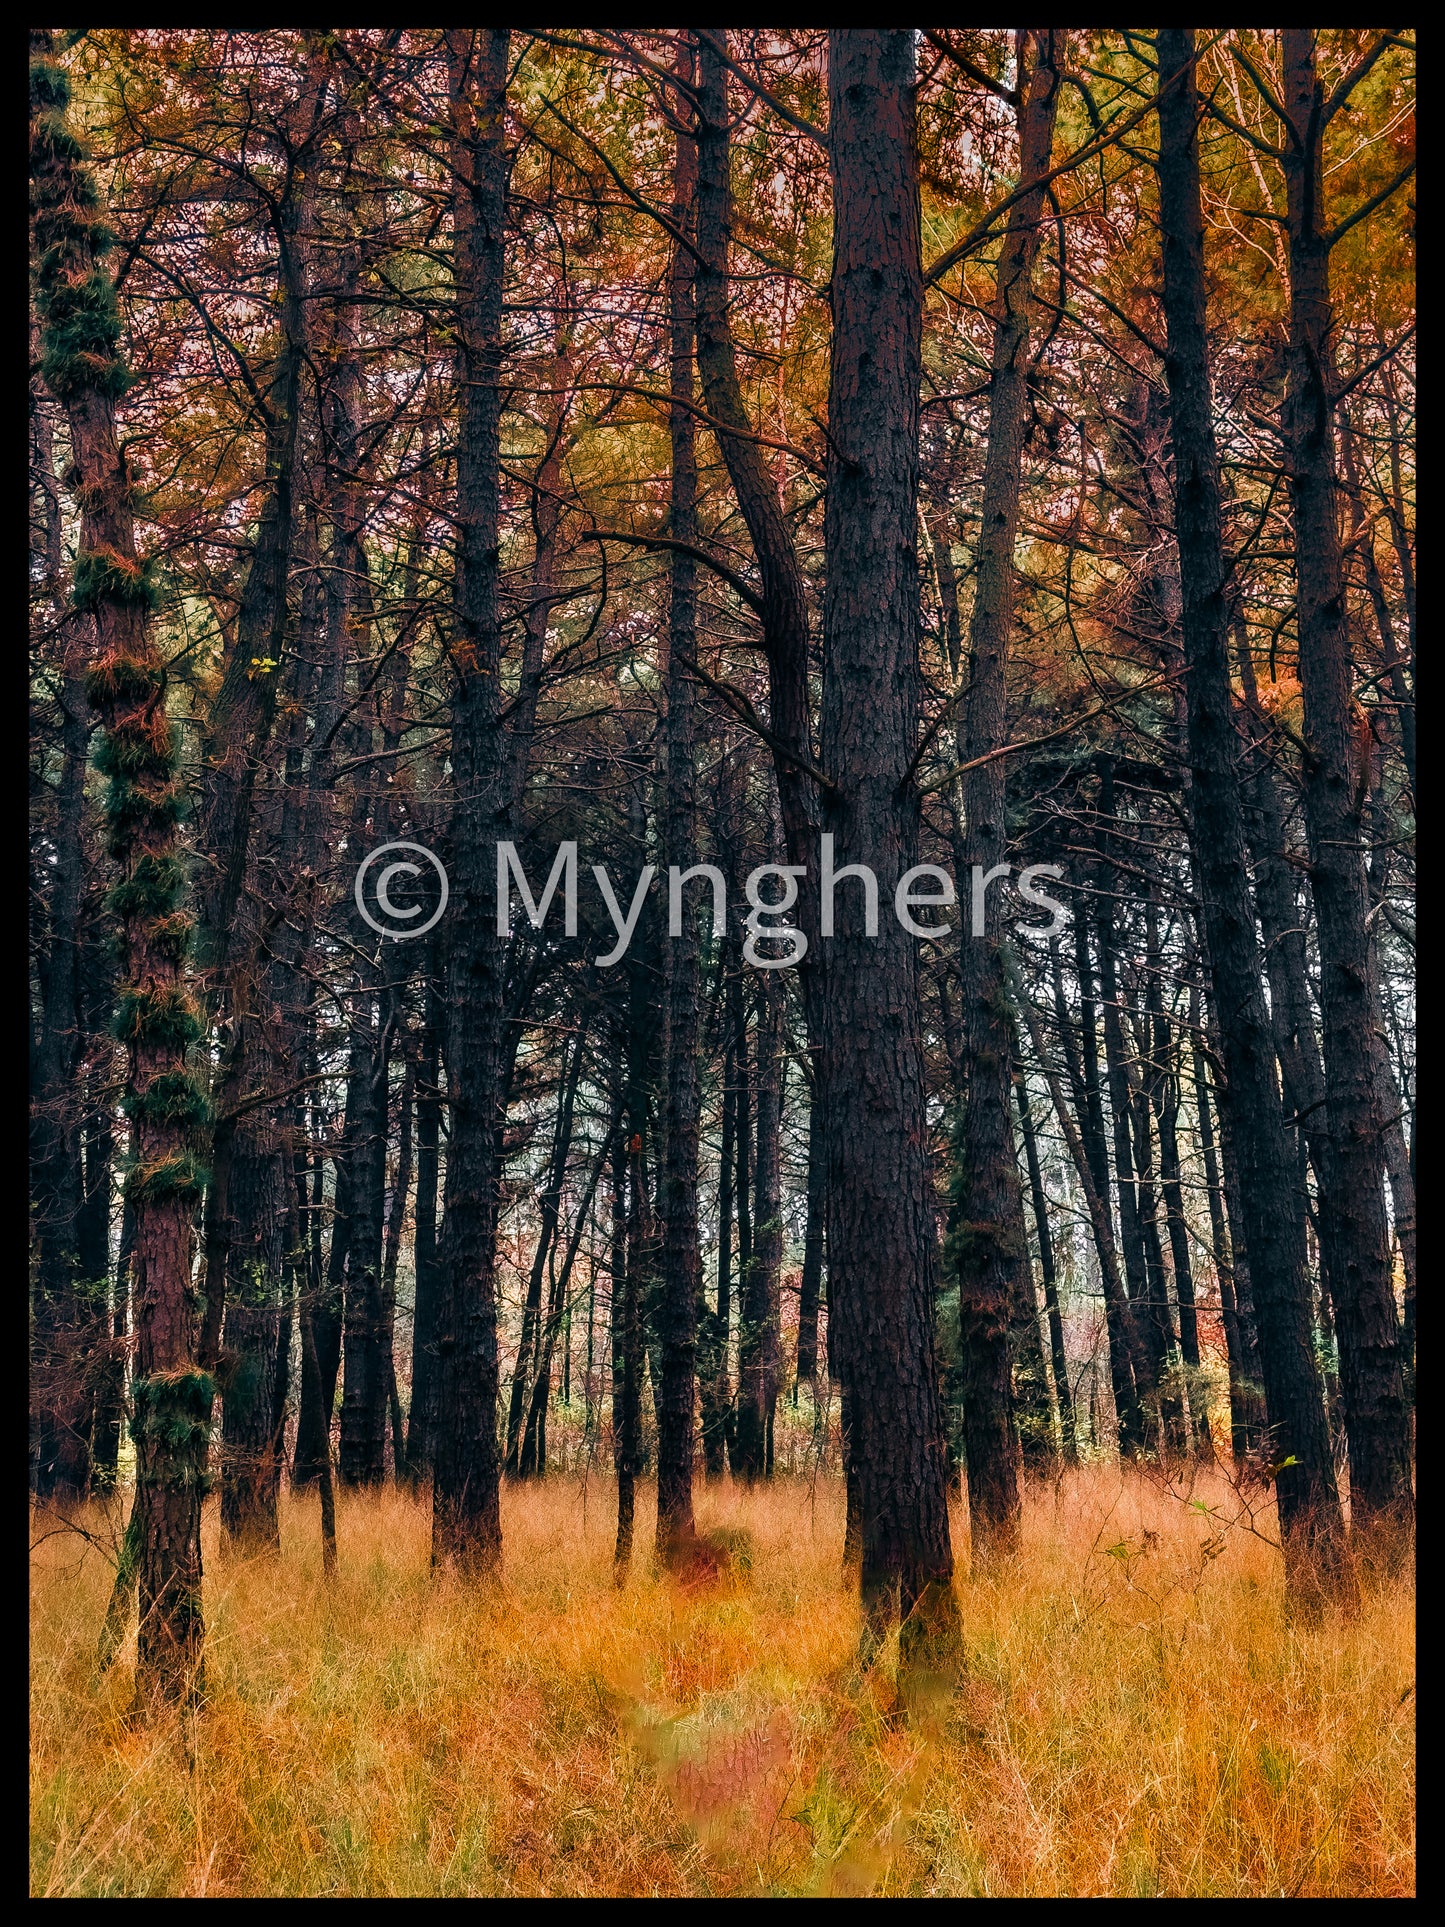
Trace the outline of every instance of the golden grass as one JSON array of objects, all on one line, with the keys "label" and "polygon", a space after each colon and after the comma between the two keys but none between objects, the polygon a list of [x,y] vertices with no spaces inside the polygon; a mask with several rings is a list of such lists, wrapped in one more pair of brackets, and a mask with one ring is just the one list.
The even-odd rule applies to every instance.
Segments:
[{"label": "golden grass", "polygon": [[[700,1520],[753,1535],[752,1572],[692,1593],[653,1574],[645,1556],[621,1592],[611,1586],[612,1488],[565,1479],[505,1495],[506,1579],[492,1589],[430,1579],[426,1509],[395,1493],[341,1503],[339,1575],[323,1587],[314,1499],[286,1504],[280,1560],[232,1561],[207,1542],[208,1703],[201,1715],[148,1731],[125,1721],[133,1644],[103,1680],[93,1666],[110,1569],[74,1535],[44,1539],[36,1558],[33,1624],[32,1892],[49,1896],[532,1895],[1367,1896],[1412,1892],[1412,1597],[1402,1587],[1371,1595],[1356,1622],[1301,1633],[1282,1625],[1277,1554],[1237,1528],[1210,1559],[1214,1523],[1172,1494],[1095,1469],[1032,1501],[1023,1554],[994,1579],[958,1582],[968,1642],[968,1682],[931,1725],[894,1720],[885,1667],[858,1675],[856,1602],[838,1567],[840,1492],[828,1482],[700,1493]],[[1203,1482],[1191,1496],[1236,1509],[1227,1487]]]}]

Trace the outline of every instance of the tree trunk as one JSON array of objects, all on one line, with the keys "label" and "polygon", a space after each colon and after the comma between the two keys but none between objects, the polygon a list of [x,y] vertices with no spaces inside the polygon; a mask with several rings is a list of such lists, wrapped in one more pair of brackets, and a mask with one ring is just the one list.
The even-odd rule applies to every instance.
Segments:
[{"label": "tree trunk", "polygon": [[753,1244],[750,1263],[742,1281],[739,1334],[736,1468],[749,1483],[770,1473],[770,1444],[777,1394],[779,1291],[782,1239],[780,1177],[783,1023],[782,990],[764,977],[758,984],[758,1019],[756,1033],[756,1152],[754,1164]]},{"label": "tree trunk", "polygon": [[[964,1074],[958,1149],[959,1175],[946,1248],[959,1282],[965,1442],[973,1551],[976,1562],[1014,1550],[1021,1517],[1009,1339],[1033,1297],[1010,1107],[1012,1042],[1000,941],[1002,895],[985,891],[984,932],[964,931],[960,951]],[[968,690],[959,746],[963,763],[988,758],[1007,738],[1007,670],[1016,595],[1015,551],[1022,455],[1028,408],[1028,360],[1032,279],[1042,231],[1043,191],[1016,200],[1009,214],[997,271],[988,430],[975,595],[969,634]],[[1048,169],[1058,100],[1063,35],[1045,29],[1017,31],[1019,182],[1034,180]],[[986,874],[1007,859],[1006,760],[997,755],[965,773],[962,784],[966,861]],[[1033,1352],[1039,1350],[1035,1314]]]},{"label": "tree trunk", "polygon": [[177,1701],[200,1693],[204,1636],[200,1526],[203,1469],[214,1384],[195,1364],[195,1320],[191,1282],[192,1220],[203,1181],[204,1093],[186,1061],[202,1025],[183,975],[192,924],[181,907],[185,882],[176,827],[181,811],[178,737],[165,712],[166,671],[148,622],[157,595],[151,568],[136,553],[132,477],[117,438],[113,401],[128,385],[112,278],[104,263],[111,244],[84,152],[67,124],[68,83],[52,59],[53,35],[40,29],[31,38],[31,169],[45,381],[68,415],[81,511],[73,604],[94,619],[95,654],[86,681],[104,732],[99,761],[109,777],[109,847],[120,874],[109,905],[120,926],[121,984],[116,1029],[128,1052],[125,1105],[132,1121],[134,1158],[125,1191],[133,1212],[136,1345],[132,1430],[138,1452],[134,1526],[139,1551],[138,1699]]},{"label": "tree trunk", "polygon": [[1292,1190],[1249,888],[1243,810],[1236,769],[1240,748],[1232,717],[1218,468],[1209,377],[1192,29],[1160,29],[1160,184],[1168,379],[1175,464],[1191,782],[1188,794],[1206,940],[1229,1087],[1230,1126],[1237,1152],[1250,1267],[1289,1593],[1299,1609],[1314,1611],[1323,1595],[1345,1596],[1352,1587],[1311,1330],[1309,1292]]},{"label": "tree trunk", "polygon": [[[221,1523],[225,1535],[243,1550],[279,1549],[278,1472],[273,1457],[277,1357],[288,1210],[286,1162],[275,1111],[259,1106],[239,1120],[225,1187],[223,1247],[225,1284],[224,1350],[222,1375]],[[254,1047],[248,1054],[248,1073],[266,1079],[271,1067]]]},{"label": "tree trunk", "polygon": [[809,1092],[806,1217],[803,1265],[800,1286],[799,1323],[796,1366],[797,1380],[813,1385],[815,1405],[818,1370],[818,1326],[824,1267],[824,1123],[815,1093]]},{"label": "tree trunk", "polygon": [[1139,1351],[1117,1255],[1107,1197],[1097,1186],[1093,1165],[1054,1068],[1045,1054],[1037,1013],[1017,982],[1016,969],[1006,951],[1005,962],[1014,976],[1014,997],[1027,1027],[1035,1056],[1044,1074],[1065,1141],[1084,1192],[1098,1256],[1110,1346],[1111,1374],[1121,1455],[1137,1455],[1138,1423],[1134,1368]]},{"label": "tree trunk", "polygon": [[1283,29],[1284,102],[1293,130],[1285,145],[1291,308],[1284,422],[1296,555],[1299,670],[1304,706],[1303,800],[1318,937],[1326,1112],[1332,1144],[1333,1181],[1320,1195],[1321,1237],[1327,1248],[1350,1457],[1351,1525],[1372,1555],[1388,1559],[1413,1530],[1409,1413],[1405,1398],[1392,1284],[1374,1033],[1379,1021],[1370,973],[1362,818],[1367,779],[1353,742],[1356,719],[1338,521],[1329,387],[1332,367],[1330,288],[1322,161],[1322,92],[1316,76],[1314,29]]},{"label": "tree trunk", "polygon": [[[867,860],[885,880],[901,878],[917,858],[919,804],[905,785],[919,731],[917,473],[922,291],[912,32],[839,28],[829,35],[830,156],[834,195],[833,345],[830,381],[822,763],[836,787],[827,792],[826,825],[841,853]],[[899,1660],[905,1673],[930,1647],[949,1652],[960,1635],[946,1497],[946,1464],[933,1328],[935,1290],[934,1201],[928,1162],[915,941],[892,916],[879,917],[877,938],[868,938],[847,891],[823,969],[820,1086],[829,1128],[827,1179],[831,1312],[838,1322],[861,1510],[861,1592],[870,1643],[897,1612],[904,1623]]]},{"label": "tree trunk", "polygon": [[[660,1324],[661,1374],[656,1386],[658,1436],[657,1556],[664,1565],[683,1561],[694,1536],[692,1493],[695,1422],[698,1312],[702,1294],[698,1234],[699,1115],[699,960],[698,909],[695,897],[683,904],[682,931],[666,948],[667,1076],[660,1206],[663,1236]],[[693,681],[686,666],[696,653],[696,566],[692,557],[676,550],[670,560],[664,840],[670,864],[686,870],[694,861],[697,827]],[[692,256],[680,245],[674,248],[669,278],[671,391],[677,401],[670,411],[671,485],[669,532],[675,540],[697,543],[697,481],[692,366],[695,323]],[[675,153],[672,218],[685,235],[697,196],[697,152],[694,140],[679,131]],[[690,82],[694,63],[690,43],[679,47],[678,69]]]},{"label": "tree trunk", "polygon": [[[716,1280],[716,1309],[701,1323],[699,1364],[702,1383],[702,1442],[706,1475],[710,1482],[721,1477],[726,1468],[731,1395],[729,1370],[732,1314],[732,1233],[736,1163],[737,1108],[736,1067],[728,991],[725,983],[723,1004],[722,1105],[718,1200],[718,1242]],[[720,945],[720,970],[726,976],[730,959],[730,945]]]},{"label": "tree trunk", "polygon": [[1024,1072],[1021,1067],[1014,1083],[1031,1192],[1050,1341],[1054,1386],[1061,1428],[1064,1458],[1068,1464],[1076,1463],[1077,1451],[1072,1393],[1057,1288],[1055,1262],[1040,1161]]},{"label": "tree trunk", "polygon": [[498,596],[502,318],[508,161],[504,119],[510,33],[505,29],[447,30],[453,128],[455,270],[462,401],[456,464],[458,679],[453,709],[452,767],[458,795],[468,799],[453,823],[456,912],[451,921],[448,1062],[451,1126],[446,1178],[444,1285],[438,1320],[440,1379],[434,1462],[433,1561],[481,1571],[495,1570],[501,1557],[497,1431],[498,1376],[495,1272],[499,1127],[504,1095],[504,940],[495,933],[495,847],[504,812],[505,763],[499,721],[502,637]]},{"label": "tree trunk", "polygon": [[1201,1021],[1197,987],[1190,985],[1190,1017],[1192,1036],[1192,1063],[1201,1151],[1204,1166],[1212,1245],[1226,1347],[1230,1397],[1232,1455],[1236,1468],[1241,1468],[1259,1442],[1258,1394],[1245,1348],[1242,1325],[1236,1302],[1234,1260],[1229,1241],[1200,1026]]},{"label": "tree trunk", "polygon": [[75,621],[62,686],[62,762],[54,803],[54,863],[49,900],[50,942],[45,962],[40,1030],[32,1066],[31,1159],[32,1228],[37,1257],[33,1304],[32,1483],[38,1499],[65,1505],[82,1498],[90,1486],[95,1354],[104,1338],[104,1274],[86,1277],[80,1251],[84,1199],[80,1106],[76,1089],[82,1038],[78,967],[85,844],[81,832],[89,738],[81,660],[89,625]]},{"label": "tree trunk", "polygon": [[[1105,1314],[1119,1451],[1123,1457],[1137,1457],[1145,1447],[1145,1427],[1135,1363],[1139,1343],[1132,1311],[1118,1271],[1118,1256],[1109,1201],[1109,1168],[1099,1071],[1097,1021],[1087,923],[1081,907],[1075,914],[1075,960],[1080,1002],[1079,1036],[1076,1044],[1068,1010],[1057,944],[1051,946],[1054,1001],[1061,1046],[1073,1094],[1077,1121],[1078,1156],[1073,1159],[1086,1196],[1101,1278],[1105,1283]],[[1056,1112],[1064,1096],[1060,1089],[1055,1096]],[[1061,1128],[1067,1122],[1060,1111]]]},{"label": "tree trunk", "polygon": [[437,1208],[441,1106],[439,1044],[444,1015],[436,971],[438,967],[434,951],[427,974],[425,1012],[418,1070],[416,1133],[417,1167],[413,1249],[415,1278],[411,1401],[408,1418],[407,1463],[410,1476],[418,1481],[430,1476],[433,1459],[437,1381],[436,1319],[440,1282],[438,1261]]}]

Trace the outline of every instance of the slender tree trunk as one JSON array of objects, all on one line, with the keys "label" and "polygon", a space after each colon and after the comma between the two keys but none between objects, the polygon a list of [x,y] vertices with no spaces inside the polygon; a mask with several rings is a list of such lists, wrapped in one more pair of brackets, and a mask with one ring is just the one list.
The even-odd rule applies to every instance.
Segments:
[{"label": "slender tree trunk", "polygon": [[[702,1371],[702,1440],[706,1477],[711,1481],[721,1477],[726,1468],[731,1393],[729,1367],[732,1315],[732,1233],[736,1163],[737,1107],[736,1073],[730,1008],[723,1002],[722,1108],[718,1201],[718,1241],[716,1283],[716,1309],[703,1324],[707,1350],[706,1369]],[[726,974],[730,948],[724,944],[720,949],[721,968]]]},{"label": "slender tree trunk", "polygon": [[758,986],[756,1045],[756,1152],[754,1166],[753,1243],[751,1261],[742,1280],[739,1331],[737,1430],[737,1468],[749,1483],[769,1474],[769,1443],[776,1402],[780,1263],[782,1250],[781,1198],[779,1193],[782,1080],[781,1054],[784,1034],[781,989],[764,979]]},{"label": "slender tree trunk", "polygon": [[[553,1356],[556,1340],[565,1318],[570,1326],[569,1282],[600,1178],[621,1118],[615,1113],[595,1156],[563,1258],[552,1279],[546,1320],[541,1342],[539,1365],[534,1377],[521,1454],[522,1476],[542,1476],[546,1469],[546,1416],[551,1394]],[[564,1401],[567,1397],[567,1376],[564,1353]]]},{"label": "slender tree trunk", "polygon": [[399,1481],[408,1474],[405,1432],[401,1414],[395,1362],[394,1330],[399,1262],[413,1172],[415,1131],[414,1122],[416,1069],[414,1057],[409,1047],[399,1100],[398,1155],[386,1226],[382,1278],[383,1351],[392,1431],[394,1477]]},{"label": "slender tree trunk", "polygon": [[1171,422],[1174,448],[1191,772],[1189,798],[1207,945],[1229,1088],[1230,1128],[1235,1141],[1268,1415],[1288,1588],[1295,1605],[1308,1613],[1324,1595],[1347,1596],[1352,1586],[1310,1324],[1309,1288],[1295,1213],[1248,880],[1244,818],[1236,765],[1241,750],[1233,721],[1227,645],[1228,616],[1209,373],[1192,29],[1160,29],[1160,193]]},{"label": "slender tree trunk", "polygon": [[[1057,1025],[1078,1119],[1075,1138],[1069,1138],[1071,1156],[1077,1138],[1076,1172],[1085,1192],[1096,1251],[1105,1288],[1105,1315],[1119,1450],[1123,1457],[1137,1457],[1145,1445],[1145,1430],[1135,1366],[1138,1341],[1132,1311],[1118,1273],[1118,1256],[1109,1201],[1109,1168],[1099,1073],[1097,1023],[1087,925],[1082,909],[1075,916],[1075,964],[1079,987],[1080,1019],[1077,1044],[1068,1009],[1057,945],[1050,950]],[[1064,1096],[1056,1090],[1055,1110]],[[1060,1122],[1068,1137],[1065,1118],[1060,1112]],[[1087,1180],[1079,1159],[1089,1168]]]},{"label": "slender tree trunk", "polygon": [[[286,1167],[277,1114],[268,1107],[254,1109],[239,1122],[226,1185],[224,1366],[222,1380],[221,1520],[227,1538],[246,1551],[279,1549],[278,1484],[273,1456],[276,1412],[276,1369],[287,1228]],[[270,1067],[258,1061],[262,1054],[254,1047],[247,1055],[251,1072],[264,1079]]]},{"label": "slender tree trunk", "polygon": [[1284,416],[1298,583],[1299,672],[1304,704],[1303,801],[1318,933],[1326,1113],[1332,1142],[1333,1182],[1320,1194],[1321,1240],[1327,1246],[1349,1448],[1351,1524],[1372,1555],[1388,1558],[1413,1529],[1409,1412],[1405,1398],[1392,1285],[1374,1030],[1379,1023],[1369,966],[1363,810],[1367,780],[1354,747],[1355,720],[1331,424],[1331,308],[1322,162],[1322,92],[1315,69],[1315,29],[1282,29],[1284,102],[1293,130],[1285,145],[1290,277],[1290,335]]},{"label": "slender tree trunk", "polygon": [[[946,1250],[959,1282],[966,1460],[974,1557],[980,1562],[1015,1549],[1021,1516],[1009,1338],[1033,1300],[1021,1192],[1010,1112],[1012,1046],[1000,933],[1002,893],[985,894],[984,932],[965,930],[960,949],[964,1082],[958,1149],[959,1173]],[[1010,210],[997,272],[987,445],[975,595],[969,634],[969,680],[960,745],[962,761],[978,763],[961,780],[967,863],[986,874],[1007,859],[1005,759],[995,754],[1007,737],[1007,670],[1016,595],[1015,553],[1022,454],[1028,408],[1028,361],[1032,278],[1042,230],[1043,191],[1025,194]],[[1060,83],[1062,36],[1051,29],[1017,31],[1019,182],[1027,182],[1048,171]]]},{"label": "slender tree trunk", "polygon": [[1226,1347],[1230,1397],[1232,1455],[1236,1467],[1242,1467],[1259,1440],[1258,1392],[1251,1376],[1236,1299],[1234,1261],[1230,1247],[1200,1029],[1200,1015],[1197,988],[1191,984],[1190,1005],[1193,1056],[1192,1061],[1201,1151],[1204,1166],[1212,1245]]},{"label": "slender tree trunk", "polygon": [[1206,1390],[1202,1378],[1190,1235],[1185,1211],[1177,1127],[1181,1100],[1181,1090],[1177,1061],[1167,1020],[1156,1010],[1153,1029],[1156,1074],[1151,1095],[1158,1129],[1161,1188],[1165,1206],[1179,1320],[1179,1347],[1185,1370],[1194,1447],[1206,1457],[1213,1457]]},{"label": "slender tree trunk", "polygon": [[[665,967],[667,1004],[667,1078],[660,1208],[662,1221],[661,1374],[657,1386],[658,1458],[657,1556],[664,1565],[683,1561],[694,1536],[692,1500],[699,1304],[702,1294],[698,1234],[699,1120],[699,959],[696,899],[684,902],[681,933],[667,944]],[[664,836],[669,863],[684,870],[694,862],[697,827],[693,681],[686,666],[696,653],[696,564],[691,556],[675,550],[670,561]],[[697,543],[697,483],[692,366],[695,327],[692,255],[677,245],[670,268],[670,381],[676,402],[670,411],[671,489],[669,528],[674,540]],[[672,216],[680,232],[686,235],[698,191],[696,141],[679,131],[675,153]],[[684,40],[677,57],[680,74],[690,82],[694,63],[692,46]]]},{"label": "slender tree trunk", "polygon": [[1034,1054],[1045,1077],[1065,1141],[1084,1192],[1098,1257],[1110,1345],[1111,1373],[1121,1454],[1131,1456],[1131,1440],[1138,1434],[1126,1432],[1126,1425],[1138,1423],[1134,1389],[1134,1360],[1138,1353],[1132,1337],[1134,1323],[1121,1273],[1106,1196],[1097,1185],[1093,1166],[1053,1065],[1045,1054],[1037,1013],[1017,982],[1016,967],[1006,951],[1004,960],[1013,977],[1014,997],[1027,1027]]},{"label": "slender tree trunk", "polygon": [[[761,621],[768,662],[770,725],[776,739],[806,755],[809,749],[808,630],[806,594],[794,538],[777,487],[749,421],[738,375],[730,321],[729,250],[732,222],[727,70],[719,49],[727,42],[725,28],[700,39],[698,47],[698,151],[695,300],[697,360],[705,407],[714,423],[718,442],[757,561],[762,588]],[[807,864],[813,860],[817,810],[810,782],[799,763],[778,751],[774,759],[789,862]],[[812,895],[803,879],[797,914],[805,931],[812,930]],[[805,999],[811,979],[805,963]]]},{"label": "slender tree trunk", "polygon": [[1348,408],[1340,408],[1338,416],[1341,434],[1341,449],[1352,540],[1361,553],[1366,587],[1380,640],[1382,656],[1395,709],[1401,749],[1412,798],[1417,794],[1417,750],[1415,700],[1409,660],[1399,643],[1376,556],[1373,527],[1368,525],[1362,498],[1354,435]]},{"label": "slender tree trunk", "polygon": [[417,1176],[414,1215],[415,1304],[413,1329],[412,1390],[408,1420],[407,1465],[411,1477],[418,1481],[429,1475],[432,1466],[437,1380],[436,1320],[440,1282],[438,1259],[437,1208],[441,1109],[439,1039],[444,1017],[434,955],[427,977],[425,1012],[418,1070],[416,1133]]},{"label": "slender tree trunk", "polygon": [[[620,1281],[622,1302],[614,1304],[617,1349],[620,1354],[620,1400],[614,1396],[614,1433],[618,1486],[618,1518],[613,1571],[619,1585],[630,1568],[634,1536],[636,1483],[642,1455],[641,1398],[644,1355],[642,1309],[644,1250],[646,1234],[646,1184],[642,1130],[633,1126],[645,1124],[645,1086],[640,1086],[634,1069],[629,1067],[620,1160],[614,1167],[614,1224],[624,1226],[620,1239],[614,1232],[614,1267],[620,1262],[621,1278],[614,1269],[614,1301]],[[626,1189],[625,1220],[622,1216],[624,1182]]]},{"label": "slender tree trunk", "polygon": [[388,1385],[382,1294],[386,1154],[389,1122],[389,1071],[394,1005],[391,993],[364,983],[352,1009],[353,1038],[349,1076],[358,1090],[357,1129],[349,1136],[350,1206],[343,1294],[342,1398],[339,1472],[343,1487],[377,1486],[384,1480]]},{"label": "slender tree trunk", "polygon": [[1055,1261],[1040,1160],[1024,1073],[1021,1069],[1014,1083],[1031,1192],[1049,1332],[1053,1378],[1062,1435],[1064,1459],[1071,1465],[1078,1459],[1072,1393],[1057,1288]]},{"label": "slender tree trunk", "polygon": [[444,1287],[438,1320],[440,1379],[434,1462],[433,1561],[489,1572],[501,1557],[497,1431],[498,1377],[495,1274],[499,1127],[503,1098],[504,952],[495,928],[495,847],[503,810],[504,757],[498,719],[502,649],[498,588],[502,318],[508,159],[504,121],[510,31],[490,28],[447,30],[452,110],[457,317],[463,391],[456,466],[458,683],[453,712],[452,761],[457,793],[469,801],[453,823],[456,912],[451,922],[448,1061],[451,1131],[447,1164]]},{"label": "slender tree trunk", "polygon": [[810,1092],[809,1107],[806,1218],[803,1266],[800,1287],[799,1324],[796,1369],[798,1382],[813,1385],[816,1405],[816,1381],[818,1374],[818,1326],[824,1267],[824,1123],[816,1095]]},{"label": "slender tree trunk", "polygon": [[582,1070],[586,1026],[580,1022],[568,1063],[565,1059],[559,1084],[557,1114],[548,1172],[540,1198],[541,1218],[523,1313],[523,1325],[509,1402],[506,1436],[505,1470],[526,1477],[537,1469],[524,1463],[523,1442],[528,1414],[534,1402],[534,1388],[539,1381],[543,1347],[542,1285],[550,1257],[554,1254],[567,1164],[572,1142],[576,1092]]},{"label": "slender tree trunk", "polygon": [[735,1196],[738,1228],[737,1283],[738,1376],[728,1414],[727,1441],[729,1464],[735,1477],[743,1473],[739,1416],[742,1397],[742,1361],[747,1297],[753,1262],[753,1077],[745,1001],[743,997],[743,967],[740,948],[735,953],[735,969],[729,981],[729,1010],[732,1024],[736,1086],[736,1149]]},{"label": "slender tree trunk", "polygon": [[[1145,1425],[1145,1440],[1158,1448],[1161,1442],[1159,1387],[1161,1364],[1157,1325],[1150,1315],[1150,1281],[1139,1202],[1131,1121],[1132,1096],[1117,973],[1113,900],[1107,889],[1100,895],[1098,913],[1098,958],[1104,1056],[1113,1139],[1114,1171],[1118,1203],[1121,1247],[1133,1336],[1132,1355],[1136,1388]],[[1106,763],[1102,787],[1101,810],[1106,822],[1114,820],[1112,766]],[[1106,880],[1111,887],[1116,874],[1109,866]]]}]

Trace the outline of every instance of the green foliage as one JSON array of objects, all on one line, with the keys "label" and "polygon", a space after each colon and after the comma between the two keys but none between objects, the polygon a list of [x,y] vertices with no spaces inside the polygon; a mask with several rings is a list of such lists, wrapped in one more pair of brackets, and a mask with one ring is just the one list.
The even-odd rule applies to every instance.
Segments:
[{"label": "green foliage", "polygon": [[158,698],[164,691],[164,677],[157,664],[149,660],[116,652],[110,654],[87,670],[85,681],[88,700],[97,707]]},{"label": "green foliage", "polygon": [[114,886],[109,896],[110,907],[120,917],[162,917],[175,909],[184,888],[186,873],[176,857],[144,854],[138,858],[132,871]]},{"label": "green foliage", "polygon": [[161,1072],[142,1089],[132,1091],[123,1099],[122,1110],[133,1120],[159,1126],[171,1125],[198,1129],[211,1121],[211,1107],[206,1093],[196,1078],[184,1070]]},{"label": "green foliage", "polygon": [[113,233],[99,217],[100,198],[83,143],[66,124],[69,86],[63,73],[46,60],[31,65],[31,196],[37,252],[36,297],[43,328],[42,373],[55,398],[65,402],[88,389],[114,400],[129,387],[132,377],[120,349],[121,323],[113,279],[99,264],[115,243]]},{"label": "green foliage", "polygon": [[114,1025],[115,1035],[124,1043],[135,1045],[167,1046],[181,1050],[202,1036],[203,1027],[195,1005],[181,984],[175,983],[156,990],[135,986],[126,987],[119,1000]]},{"label": "green foliage", "polygon": [[151,1163],[138,1163],[132,1166],[124,1186],[125,1199],[134,1207],[164,1203],[177,1198],[197,1199],[204,1189],[209,1177],[207,1169],[189,1153],[182,1152],[164,1157]]},{"label": "green foliage", "polygon": [[107,602],[121,606],[137,606],[149,611],[157,606],[158,591],[150,561],[137,561],[121,556],[112,550],[100,549],[80,552],[76,561],[73,600],[77,609],[95,613]]},{"label": "green foliage", "polygon": [[111,277],[98,267],[83,281],[51,296],[46,304],[46,337],[41,370],[51,391],[61,400],[89,388],[114,399],[125,393],[133,379],[118,351],[121,328]]},{"label": "green foliage", "polygon": [[189,950],[194,930],[194,920],[186,911],[177,910],[153,923],[148,932],[149,945],[153,953],[169,961],[177,964],[183,961]]},{"label": "green foliage", "polygon": [[62,69],[47,61],[38,60],[31,63],[29,74],[30,95],[33,108],[42,112],[48,110],[58,115],[63,114],[70,104],[71,92],[68,78]]},{"label": "green foliage", "polygon": [[94,757],[95,766],[104,774],[114,777],[169,776],[175,765],[175,735],[168,719],[160,718],[163,727],[159,732],[116,729],[99,746]]},{"label": "green foliage", "polygon": [[193,1367],[136,1378],[133,1384],[130,1433],[141,1454],[144,1469],[137,1476],[176,1490],[199,1484],[205,1490],[210,1484],[206,1463],[216,1382],[211,1374]]},{"label": "green foliage", "polygon": [[158,792],[142,790],[124,779],[116,779],[108,786],[107,813],[109,822],[108,845],[112,855],[123,857],[141,826],[174,828],[185,813],[185,799],[178,788],[172,786]]}]

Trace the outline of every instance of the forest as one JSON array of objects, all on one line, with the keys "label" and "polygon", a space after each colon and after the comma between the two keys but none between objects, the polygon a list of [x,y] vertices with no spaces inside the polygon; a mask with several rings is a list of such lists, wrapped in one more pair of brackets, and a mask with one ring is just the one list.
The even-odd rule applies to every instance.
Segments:
[{"label": "forest", "polygon": [[1414,33],[1408,29],[34,28],[30,33],[29,549],[31,1893],[48,1897],[513,1896],[1393,1897],[1413,1894],[1416,1209]]}]

